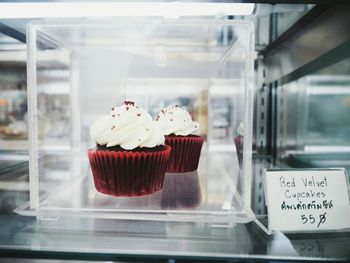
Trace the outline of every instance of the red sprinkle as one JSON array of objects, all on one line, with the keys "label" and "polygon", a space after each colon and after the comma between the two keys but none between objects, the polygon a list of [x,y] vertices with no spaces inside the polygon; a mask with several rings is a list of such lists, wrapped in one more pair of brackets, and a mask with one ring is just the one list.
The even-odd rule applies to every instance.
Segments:
[{"label": "red sprinkle", "polygon": [[115,126],[113,126],[112,125],[111,130],[115,129]]},{"label": "red sprinkle", "polygon": [[139,117],[142,115],[139,113],[136,115]]},{"label": "red sprinkle", "polygon": [[128,105],[135,106],[135,102],[131,101],[124,101],[123,104]]},{"label": "red sprinkle", "polygon": [[114,111],[115,108],[114,107],[110,110]]},{"label": "red sprinkle", "polygon": [[115,117],[114,113],[112,116],[113,117]]}]

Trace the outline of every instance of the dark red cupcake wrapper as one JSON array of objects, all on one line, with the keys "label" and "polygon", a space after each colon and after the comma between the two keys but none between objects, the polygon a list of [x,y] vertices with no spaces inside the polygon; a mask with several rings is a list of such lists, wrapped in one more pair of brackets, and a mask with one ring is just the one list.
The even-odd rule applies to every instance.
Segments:
[{"label": "dark red cupcake wrapper", "polygon": [[204,141],[204,138],[199,136],[165,136],[165,144],[171,146],[171,155],[168,164],[167,168],[167,172],[175,173],[179,173],[195,171],[198,167],[199,160],[201,152],[202,145]]},{"label": "dark red cupcake wrapper", "polygon": [[170,156],[171,148],[165,145],[165,149],[157,151],[149,151],[145,152],[141,151],[122,151],[100,150],[92,149],[88,151],[88,155],[93,175],[94,182],[96,190],[102,193],[115,196],[140,196],[150,194],[161,189],[162,189],[168,160]]}]

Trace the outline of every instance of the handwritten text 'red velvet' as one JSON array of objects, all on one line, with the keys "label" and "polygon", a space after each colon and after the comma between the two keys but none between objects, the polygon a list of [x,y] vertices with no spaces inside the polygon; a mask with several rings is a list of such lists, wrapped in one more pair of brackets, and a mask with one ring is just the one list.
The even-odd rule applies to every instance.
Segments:
[{"label": "handwritten text 'red velvet'", "polygon": [[[324,199],[327,195],[321,190],[329,186],[325,175],[322,179],[315,179],[314,175],[310,178],[304,177],[301,178],[302,185],[306,188],[305,191],[292,191],[297,188],[296,182],[294,177],[288,178],[280,175],[279,181],[280,187],[285,189],[284,196],[287,200],[283,200],[281,204],[281,210],[311,210],[330,209],[334,207],[332,200],[328,200]],[[310,198],[314,199],[316,200],[310,200]],[[292,202],[296,200],[298,202]],[[307,199],[306,201],[302,199]]]}]

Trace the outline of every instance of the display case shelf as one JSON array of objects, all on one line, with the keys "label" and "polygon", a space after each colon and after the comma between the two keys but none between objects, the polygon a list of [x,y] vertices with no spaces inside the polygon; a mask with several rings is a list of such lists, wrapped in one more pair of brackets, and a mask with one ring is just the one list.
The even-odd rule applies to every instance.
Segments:
[{"label": "display case shelf", "polygon": [[[346,232],[297,234],[289,235],[276,231],[269,236],[264,234],[255,223],[239,224],[233,226],[199,222],[181,222],[134,220],[112,220],[96,218],[68,217],[51,218],[51,220],[36,220],[36,218],[12,214],[8,212],[0,212],[0,222],[2,226],[2,235],[0,235],[0,256],[4,257],[60,259],[72,260],[137,261],[141,259],[146,262],[166,262],[170,259],[181,262],[195,262],[212,260],[216,262],[239,261],[281,261],[296,262],[305,261],[330,262],[339,261],[348,262],[350,253],[350,233]],[[253,160],[255,178],[259,178],[259,170],[273,166],[276,160],[259,156]],[[259,195],[260,187],[253,187],[253,195]],[[263,217],[258,215],[259,220],[263,221]],[[16,196],[21,196],[22,193],[18,192]]]},{"label": "display case shelf", "polygon": [[[248,218],[244,212],[243,201],[238,188],[242,183],[239,175],[240,171],[236,152],[231,152],[217,151],[219,152],[203,153],[201,159],[199,167],[197,171],[180,174],[166,173],[163,189],[153,194],[142,197],[115,197],[102,194],[97,192],[94,187],[91,172],[87,172],[85,176],[79,177],[51,193],[43,196],[40,201],[40,208],[36,210],[31,210],[28,203],[14,210],[19,214],[51,218],[63,216],[75,216],[117,219],[138,219],[146,220],[210,222],[220,224],[227,224],[246,223],[253,219],[253,215]],[[44,177],[54,180],[55,172],[52,168]],[[59,166],[70,166],[68,164]]]}]

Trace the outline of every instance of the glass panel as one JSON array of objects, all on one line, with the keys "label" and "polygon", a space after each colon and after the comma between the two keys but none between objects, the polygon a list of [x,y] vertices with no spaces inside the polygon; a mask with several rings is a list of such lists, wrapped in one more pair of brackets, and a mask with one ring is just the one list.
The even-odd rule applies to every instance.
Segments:
[{"label": "glass panel", "polygon": [[[26,79],[26,74],[25,61],[17,62],[6,61],[6,62],[1,63],[0,68],[0,151],[7,151],[20,150],[24,151],[28,149],[26,141],[27,137],[27,102]],[[16,61],[17,51],[2,51],[5,58],[7,55],[12,59]],[[26,54],[22,52],[21,56]]]},{"label": "glass panel", "polygon": [[346,59],[298,80],[283,86],[279,90],[279,99],[281,110],[278,120],[278,141],[280,145],[280,152],[283,154],[293,153],[289,161],[291,165],[303,167],[342,167],[349,168],[350,136],[350,124],[349,120],[350,112],[350,59]]},{"label": "glass panel", "polygon": [[312,9],[315,5],[311,4],[306,4],[308,5],[295,5],[294,11],[292,5],[290,5],[292,9],[288,12],[282,13],[284,12],[278,13],[277,14],[277,19],[276,23],[277,29],[277,33],[276,38],[282,34],[286,31],[296,22]]}]

